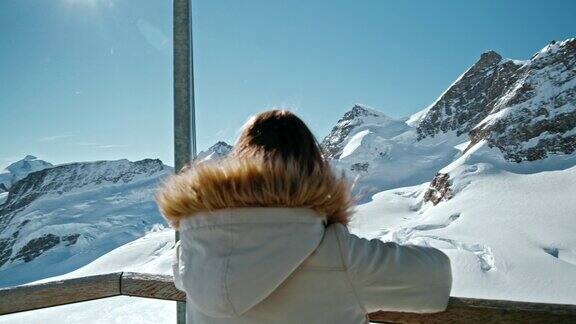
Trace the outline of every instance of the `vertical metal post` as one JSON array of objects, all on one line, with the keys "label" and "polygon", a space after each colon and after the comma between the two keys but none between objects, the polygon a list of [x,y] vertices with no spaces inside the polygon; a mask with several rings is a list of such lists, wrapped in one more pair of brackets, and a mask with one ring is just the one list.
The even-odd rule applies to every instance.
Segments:
[{"label": "vertical metal post", "polygon": [[[180,172],[183,167],[191,161],[196,155],[195,118],[194,93],[193,64],[192,37],[192,25],[191,0],[173,0],[173,72],[174,94],[174,154],[175,172]],[[177,302],[177,324],[185,324],[186,320],[185,302]],[[175,241],[179,241],[179,234],[176,230]]]}]

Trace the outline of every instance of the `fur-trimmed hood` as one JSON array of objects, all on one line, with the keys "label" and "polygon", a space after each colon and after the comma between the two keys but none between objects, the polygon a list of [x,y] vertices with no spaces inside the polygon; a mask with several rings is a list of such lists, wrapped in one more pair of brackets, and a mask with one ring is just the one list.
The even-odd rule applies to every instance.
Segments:
[{"label": "fur-trimmed hood", "polygon": [[264,161],[257,159],[235,159],[229,158],[217,162],[211,161],[197,164],[170,178],[166,181],[156,195],[158,205],[162,214],[173,228],[178,228],[181,219],[195,216],[198,212],[240,207],[281,207],[310,208],[326,219],[328,223],[338,223],[348,225],[352,203],[349,186],[343,176],[337,177],[328,167],[315,170],[309,175],[305,175],[296,163],[288,163],[281,161]]}]

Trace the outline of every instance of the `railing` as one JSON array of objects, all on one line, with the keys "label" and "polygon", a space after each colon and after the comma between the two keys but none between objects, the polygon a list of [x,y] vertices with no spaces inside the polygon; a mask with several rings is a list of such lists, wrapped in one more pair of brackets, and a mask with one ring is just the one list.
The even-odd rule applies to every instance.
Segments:
[{"label": "railing", "polygon": [[[185,294],[174,287],[172,276],[125,272],[107,274],[90,276],[0,289],[0,315],[8,314],[116,296],[126,296],[141,297],[177,301],[185,301]],[[441,313],[431,314],[420,314],[382,311],[369,314],[370,321],[380,323],[576,323],[576,305],[549,304],[494,300],[475,299],[451,297],[447,310]]]}]

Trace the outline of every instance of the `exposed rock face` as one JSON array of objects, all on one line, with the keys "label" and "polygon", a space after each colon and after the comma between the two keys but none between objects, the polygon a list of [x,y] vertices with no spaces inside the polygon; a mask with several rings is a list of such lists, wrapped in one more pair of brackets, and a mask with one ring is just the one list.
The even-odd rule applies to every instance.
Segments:
[{"label": "exposed rock face", "polygon": [[66,235],[62,237],[62,241],[64,241],[66,246],[74,245],[78,240],[78,239],[80,236],[80,234],[72,234],[70,235]]},{"label": "exposed rock face", "polygon": [[352,171],[361,172],[367,172],[369,167],[369,163],[367,162],[363,162],[365,163],[355,163],[350,166],[350,170]]},{"label": "exposed rock face", "polygon": [[545,158],[551,154],[572,154],[576,149],[576,39],[572,39],[559,43],[551,43],[537,54],[519,70],[520,76],[516,82],[510,86],[505,96],[501,97],[492,109],[491,114],[474,129],[470,133],[473,143],[485,137],[490,145],[498,147],[503,153],[506,158],[517,162],[537,160]]},{"label": "exposed rock face", "polygon": [[335,159],[339,158],[346,141],[354,128],[365,123],[366,119],[382,117],[383,114],[367,107],[357,104],[342,117],[332,129],[329,135],[326,136],[320,144],[323,149],[326,157],[330,159]]},{"label": "exposed rock face", "polygon": [[424,202],[432,202],[436,206],[439,202],[448,200],[452,198],[452,192],[450,188],[450,178],[448,174],[438,173],[434,178],[431,183],[429,187],[425,193],[423,198]]},{"label": "exposed rock face", "polygon": [[570,154],[576,150],[576,39],[570,39],[559,43],[553,42],[537,53],[529,61],[515,61],[501,58],[496,52],[487,52],[467,71],[430,107],[417,126],[418,140],[454,131],[456,135],[468,134],[473,145],[483,139],[487,140],[490,146],[498,147],[506,159],[518,162],[542,159],[551,154]]},{"label": "exposed rock face", "polygon": [[417,129],[419,139],[429,136],[434,136],[440,132],[445,133],[454,130],[458,136],[468,132],[489,114],[491,109],[506,90],[509,85],[515,82],[518,70],[522,65],[509,60],[503,60],[501,56],[492,50],[481,55],[480,59],[449,87],[445,93],[431,106],[426,115],[421,121]]},{"label": "exposed rock face", "polygon": [[16,260],[21,259],[25,262],[29,262],[39,256],[46,251],[52,248],[60,243],[60,237],[53,234],[46,234],[42,236],[31,240],[19,250],[17,254],[11,259],[12,261]]}]

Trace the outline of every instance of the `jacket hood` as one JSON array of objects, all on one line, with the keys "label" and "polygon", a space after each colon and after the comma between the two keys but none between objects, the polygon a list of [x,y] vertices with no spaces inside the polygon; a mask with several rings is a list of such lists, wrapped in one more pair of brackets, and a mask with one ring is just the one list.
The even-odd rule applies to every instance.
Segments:
[{"label": "jacket hood", "polygon": [[326,222],[323,216],[308,208],[285,208],[266,207],[262,208],[238,208],[222,209],[211,212],[200,212],[196,216],[181,220],[180,229],[181,248],[179,250],[179,262],[176,274],[187,292],[187,301],[193,304],[198,310],[212,317],[237,317],[248,311],[275,291],[318,246],[323,236]]},{"label": "jacket hood", "polygon": [[280,160],[266,161],[257,158],[251,159],[241,159],[236,158],[220,161],[210,161],[197,164],[168,179],[157,193],[156,198],[162,214],[174,228],[178,228],[181,220],[190,217],[195,217],[198,213],[228,208],[249,207],[274,207],[309,208],[326,217],[328,223],[339,223],[346,225],[349,221],[353,203],[350,194],[350,187],[343,175],[339,177],[334,174],[328,165],[322,168],[316,168],[311,174],[307,174],[295,163],[291,163]]}]

